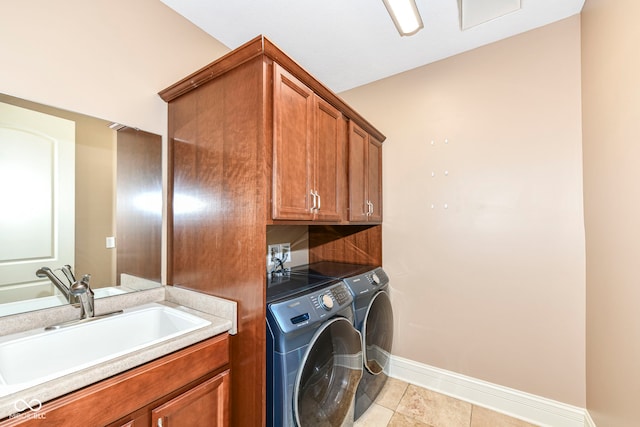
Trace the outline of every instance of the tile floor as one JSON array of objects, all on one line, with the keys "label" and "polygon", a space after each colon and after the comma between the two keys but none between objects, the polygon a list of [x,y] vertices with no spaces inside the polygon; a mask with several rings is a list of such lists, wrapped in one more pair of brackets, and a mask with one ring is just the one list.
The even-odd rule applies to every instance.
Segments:
[{"label": "tile floor", "polygon": [[526,422],[459,400],[392,378],[389,378],[384,388],[374,403],[355,423],[355,427],[536,427]]}]

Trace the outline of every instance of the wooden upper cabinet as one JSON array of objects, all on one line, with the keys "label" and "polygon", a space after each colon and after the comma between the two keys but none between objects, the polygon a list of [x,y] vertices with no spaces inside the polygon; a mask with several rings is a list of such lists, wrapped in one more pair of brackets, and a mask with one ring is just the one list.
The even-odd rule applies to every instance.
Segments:
[{"label": "wooden upper cabinet", "polygon": [[315,215],[316,219],[326,221],[341,221],[344,216],[344,200],[346,193],[346,166],[344,161],[346,126],[346,121],[338,110],[320,98],[315,96],[315,123],[314,138],[315,146],[314,177],[316,197],[316,204]]},{"label": "wooden upper cabinet", "polygon": [[343,217],[346,168],[344,162],[345,138],[345,120],[339,111],[316,95],[308,87],[277,64],[274,64],[273,192],[273,207],[272,216],[274,220],[306,220],[341,221]]},{"label": "wooden upper cabinet", "polygon": [[313,141],[313,132],[314,95],[312,90],[279,66],[274,65],[274,83],[273,178],[273,219],[312,220],[314,215],[312,200],[312,188],[314,156]]},{"label": "wooden upper cabinet", "polygon": [[382,143],[374,138],[353,122],[349,122],[349,221],[356,222],[382,222],[382,175],[381,171],[382,163]]},{"label": "wooden upper cabinet", "polygon": [[367,221],[369,209],[367,202],[366,184],[367,176],[365,165],[367,154],[368,138],[368,134],[363,130],[352,122],[349,122],[349,221]]},{"label": "wooden upper cabinet", "polygon": [[368,167],[367,174],[367,193],[371,208],[369,216],[369,221],[378,222],[382,222],[382,143],[370,135],[368,143],[367,162]]}]

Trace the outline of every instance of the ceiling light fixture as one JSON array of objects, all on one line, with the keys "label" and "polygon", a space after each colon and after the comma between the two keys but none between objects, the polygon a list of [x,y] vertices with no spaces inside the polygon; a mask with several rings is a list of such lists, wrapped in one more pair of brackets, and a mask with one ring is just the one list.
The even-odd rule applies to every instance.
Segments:
[{"label": "ceiling light fixture", "polygon": [[395,25],[401,36],[409,36],[416,33],[423,28],[423,23],[416,5],[415,0],[383,0],[384,3]]}]

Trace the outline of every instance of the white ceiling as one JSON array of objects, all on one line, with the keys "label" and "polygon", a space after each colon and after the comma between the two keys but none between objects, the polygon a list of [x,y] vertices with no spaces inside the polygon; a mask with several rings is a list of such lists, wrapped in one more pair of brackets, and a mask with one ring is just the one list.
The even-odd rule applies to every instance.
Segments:
[{"label": "white ceiling", "polygon": [[[569,17],[581,11],[585,0],[523,0],[521,9],[464,31],[460,30],[458,0],[416,0],[425,28],[411,37],[400,37],[381,0],[160,0],[232,50],[262,33],[312,74],[336,93],[408,70]],[[479,2],[490,0],[464,0]]]}]

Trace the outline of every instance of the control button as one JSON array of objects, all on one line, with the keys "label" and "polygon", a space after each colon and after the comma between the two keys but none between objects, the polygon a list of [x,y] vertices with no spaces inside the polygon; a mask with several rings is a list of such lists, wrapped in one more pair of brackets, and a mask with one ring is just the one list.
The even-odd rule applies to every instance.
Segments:
[{"label": "control button", "polygon": [[377,274],[375,273],[373,273],[371,277],[372,277],[373,281],[378,285],[382,282],[381,281]]},{"label": "control button", "polygon": [[323,308],[328,311],[332,309],[334,304],[333,300],[329,294],[324,294],[317,299],[322,307]]}]

